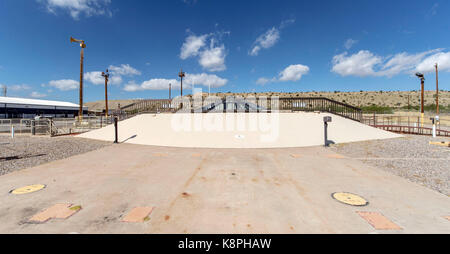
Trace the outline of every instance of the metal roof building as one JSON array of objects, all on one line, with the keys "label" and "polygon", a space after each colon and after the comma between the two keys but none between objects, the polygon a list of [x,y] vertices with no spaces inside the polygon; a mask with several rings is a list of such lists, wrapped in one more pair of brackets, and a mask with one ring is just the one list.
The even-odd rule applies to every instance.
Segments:
[{"label": "metal roof building", "polygon": [[[8,97],[0,97],[0,118],[6,119],[11,118],[32,118],[36,116],[51,117],[73,117],[78,115],[79,105],[74,103],[57,101],[42,100],[32,99],[18,98]],[[83,107],[84,114],[87,113],[87,108]]]}]

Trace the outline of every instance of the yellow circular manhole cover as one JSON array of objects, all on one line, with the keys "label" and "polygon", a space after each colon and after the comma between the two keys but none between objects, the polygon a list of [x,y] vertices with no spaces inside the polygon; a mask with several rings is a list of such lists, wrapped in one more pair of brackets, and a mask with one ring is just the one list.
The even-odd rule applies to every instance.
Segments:
[{"label": "yellow circular manhole cover", "polygon": [[32,185],[26,186],[12,190],[10,193],[13,194],[17,195],[26,194],[38,191],[43,189],[47,186],[46,185],[38,184],[34,184],[36,185]]},{"label": "yellow circular manhole cover", "polygon": [[354,206],[365,206],[369,204],[367,203],[370,203],[360,196],[351,193],[337,192],[338,193],[333,193],[332,196],[334,199],[342,203]]}]

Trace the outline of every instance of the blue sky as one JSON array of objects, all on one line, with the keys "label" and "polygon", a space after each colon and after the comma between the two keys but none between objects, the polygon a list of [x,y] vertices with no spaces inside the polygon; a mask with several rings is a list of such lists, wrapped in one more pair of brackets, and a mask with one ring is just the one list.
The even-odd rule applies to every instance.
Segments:
[{"label": "blue sky", "polygon": [[174,96],[179,94],[177,75],[181,67],[187,74],[184,86],[188,94],[192,86],[207,91],[210,85],[212,92],[251,92],[274,91],[289,92],[306,91],[419,90],[419,80],[412,75],[417,71],[425,72],[427,90],[435,89],[434,63],[438,62],[440,67],[440,89],[450,90],[450,0],[398,0],[394,1],[374,0],[287,1],[257,0],[236,1],[204,0],[162,0],[158,1],[118,0],[1,0],[0,5],[0,84],[8,86],[8,96],[50,99],[78,102],[79,46],[69,41],[70,36],[86,41],[85,58],[85,101],[101,100],[104,96],[103,82],[99,73],[109,67],[112,74],[109,92],[110,99],[144,98],[166,98],[168,84],[172,83]]}]

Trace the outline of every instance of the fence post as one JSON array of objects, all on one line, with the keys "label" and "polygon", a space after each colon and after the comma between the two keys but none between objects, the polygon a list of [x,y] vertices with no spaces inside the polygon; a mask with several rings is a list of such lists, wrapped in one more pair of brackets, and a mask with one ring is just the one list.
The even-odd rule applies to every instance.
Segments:
[{"label": "fence post", "polygon": [[53,119],[50,119],[49,123],[50,121],[50,137],[53,137]]},{"label": "fence post", "polygon": [[115,135],[115,139],[114,143],[117,144],[118,142],[118,119],[116,116],[114,119]]},{"label": "fence post", "polygon": [[31,132],[33,136],[36,135],[36,127],[35,129],[36,124],[35,120],[32,120],[31,123]]}]

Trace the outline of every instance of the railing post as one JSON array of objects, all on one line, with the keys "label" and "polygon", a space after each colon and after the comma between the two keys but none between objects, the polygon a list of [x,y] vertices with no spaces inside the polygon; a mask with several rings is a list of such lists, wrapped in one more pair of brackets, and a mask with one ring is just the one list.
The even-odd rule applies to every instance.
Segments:
[{"label": "railing post", "polygon": [[118,118],[116,117],[114,117],[114,121],[115,133],[115,139],[114,143],[117,144],[118,142]]},{"label": "railing post", "polygon": [[31,123],[31,131],[32,135],[36,135],[36,122],[35,121],[37,120],[32,120]]}]

